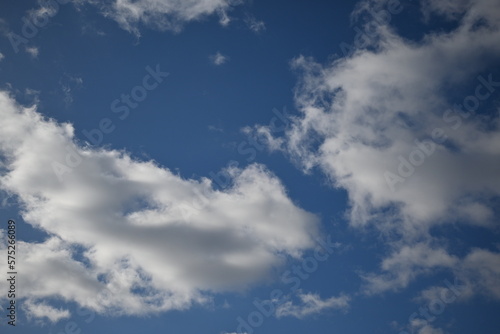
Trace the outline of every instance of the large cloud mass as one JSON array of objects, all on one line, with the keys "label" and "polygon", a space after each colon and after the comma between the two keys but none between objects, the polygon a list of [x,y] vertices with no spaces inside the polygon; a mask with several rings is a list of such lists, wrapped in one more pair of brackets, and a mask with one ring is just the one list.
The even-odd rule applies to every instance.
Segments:
[{"label": "large cloud mass", "polygon": [[[81,146],[74,141],[73,126],[45,119],[33,108],[22,108],[5,92],[0,92],[0,155],[2,159],[0,188],[17,199],[23,210],[23,220],[48,233],[50,237],[42,243],[20,242],[19,287],[27,301],[25,308],[33,311],[32,316],[44,316],[53,321],[69,316],[65,310],[57,310],[44,302],[52,298],[72,301],[100,312],[139,314],[162,310],[187,308],[193,303],[205,303],[214,292],[243,288],[268,277],[272,268],[281,264],[285,256],[299,257],[303,250],[313,245],[313,239],[317,233],[317,218],[292,204],[278,179],[259,164],[242,169],[231,169],[232,185],[224,190],[215,190],[209,179],[193,180],[185,179],[154,163],[134,160],[128,153]],[[6,291],[6,281],[2,280],[0,288]]]},{"label": "large cloud mass", "polygon": [[[498,224],[498,200],[500,193],[500,124],[495,102],[500,92],[500,75],[490,69],[498,69],[500,50],[500,8],[497,1],[490,0],[438,1],[421,1],[424,21],[436,16],[453,23],[455,28],[437,32],[431,30],[418,41],[405,39],[379,17],[371,17],[366,21],[364,42],[351,54],[324,65],[302,56],[295,59],[292,64],[302,75],[296,90],[296,104],[300,112],[283,138],[273,138],[268,127],[256,127],[255,134],[267,140],[271,149],[284,151],[306,171],[318,168],[331,180],[333,186],[347,189],[351,207],[348,213],[351,224],[357,227],[375,227],[389,238],[392,254],[380,264],[383,275],[364,275],[368,283],[367,292],[377,292],[405,287],[419,274],[428,272],[432,268],[449,268],[466,281],[476,274],[476,291],[491,292],[500,284],[494,266],[500,255],[492,249],[472,252],[467,258],[460,259],[448,253],[447,242],[433,233],[433,228],[447,224],[467,224],[481,228],[496,228]],[[370,9],[373,13],[385,8],[386,1],[363,1],[356,13],[362,17]],[[481,267],[473,274],[470,258],[482,258]]]}]

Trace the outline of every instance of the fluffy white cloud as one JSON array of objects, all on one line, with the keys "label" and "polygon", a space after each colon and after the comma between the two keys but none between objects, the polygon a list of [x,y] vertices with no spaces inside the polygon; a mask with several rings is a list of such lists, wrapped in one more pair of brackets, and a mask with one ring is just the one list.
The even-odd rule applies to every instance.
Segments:
[{"label": "fluffy white cloud", "polygon": [[[63,315],[41,306],[40,301],[50,298],[72,301],[100,312],[122,314],[141,314],[157,311],[188,308],[192,303],[204,303],[213,293],[243,288],[270,277],[271,268],[281,265],[286,256],[300,257],[303,250],[313,246],[318,227],[318,218],[294,205],[278,179],[261,165],[252,165],[242,170],[233,168],[227,171],[232,178],[232,185],[222,190],[213,189],[210,179],[184,179],[151,161],[137,161],[124,152],[82,147],[74,141],[73,126],[46,119],[33,108],[23,108],[4,92],[0,92],[0,155],[2,163],[0,188],[18,200],[25,221],[47,232],[50,237],[42,243],[18,243],[24,254],[19,264],[19,288],[32,303],[26,308],[54,319]],[[5,280],[0,283],[0,289],[5,289]]]},{"label": "fluffy white cloud", "polygon": [[288,301],[278,306],[275,312],[277,318],[289,316],[295,317],[300,319],[309,316],[317,314],[329,309],[346,309],[349,305],[350,297],[343,295],[336,297],[331,297],[323,300],[318,294],[308,293],[304,293],[300,292],[298,296],[301,302],[300,304],[294,304],[292,301]]},{"label": "fluffy white cloud", "polygon": [[[498,224],[498,211],[493,203],[500,195],[500,125],[499,116],[490,110],[500,91],[500,78],[487,71],[497,67],[500,54],[500,9],[493,0],[433,1],[420,1],[424,16],[438,15],[445,20],[454,20],[457,27],[449,31],[430,31],[419,41],[410,41],[401,36],[387,24],[372,17],[366,24],[366,42],[350,55],[323,65],[301,55],[291,63],[302,75],[294,96],[300,114],[291,118],[292,124],[283,138],[272,138],[268,127],[256,127],[254,134],[267,141],[271,149],[282,150],[306,172],[317,168],[327,175],[333,186],[347,190],[350,203],[349,217],[352,225],[358,227],[375,227],[389,239],[391,252],[381,265],[382,276],[366,276],[374,292],[406,286],[418,273],[427,273],[429,268],[463,268],[470,261],[448,254],[446,243],[433,241],[433,228],[447,224],[469,224],[482,228],[490,228]],[[386,0],[363,1],[356,12],[358,16],[373,6],[384,6]],[[493,278],[493,271],[482,268],[471,268]],[[459,90],[464,95],[450,97]]]},{"label": "fluffy white cloud", "polygon": [[213,14],[219,14],[221,25],[227,25],[230,21],[227,11],[233,6],[241,2],[237,0],[139,0],[111,0],[104,2],[104,4],[96,2],[93,0],[83,0],[100,6],[105,16],[114,19],[123,29],[140,36],[139,27],[140,23],[159,30],[166,30],[179,31],[185,23],[196,21]]},{"label": "fluffy white cloud", "polygon": [[[474,19],[465,17],[460,28],[448,34],[431,34],[420,44],[404,40],[385,26],[379,26],[380,40],[377,51],[360,50],[352,56],[340,59],[325,67],[309,59],[300,56],[292,64],[304,73],[296,94],[296,100],[302,115],[296,119],[286,136],[287,142],[282,146],[306,171],[317,166],[330,176],[334,185],[348,189],[352,206],[351,215],[353,224],[362,225],[376,218],[376,211],[389,206],[398,205],[398,210],[415,229],[429,221],[448,218],[452,208],[467,207],[466,211],[478,219],[489,217],[488,209],[476,201],[463,198],[466,193],[479,193],[485,190],[492,195],[500,193],[499,172],[493,166],[499,163],[498,118],[483,119],[479,116],[450,121],[459,113],[446,112],[452,107],[443,94],[447,84],[476,83],[483,86],[479,92],[491,96],[489,89],[499,90],[500,84],[484,85],[482,80],[500,82],[500,78],[485,75],[477,82],[476,77],[479,71],[487,68],[484,58],[492,59],[500,53],[500,47],[496,41],[500,35],[499,23],[500,15],[492,17],[490,13],[477,17],[482,12],[474,11]],[[386,171],[397,175],[401,157],[410,161],[410,154],[420,147],[414,142],[428,140],[437,126],[442,129],[447,138],[445,143],[433,142],[434,150],[421,166],[416,166],[414,174],[391,186],[386,179]],[[486,22],[484,27],[471,26],[481,18]],[[484,122],[489,122],[490,129],[484,130]],[[416,154],[411,160],[419,160]],[[266,128],[260,128],[262,134]]]}]

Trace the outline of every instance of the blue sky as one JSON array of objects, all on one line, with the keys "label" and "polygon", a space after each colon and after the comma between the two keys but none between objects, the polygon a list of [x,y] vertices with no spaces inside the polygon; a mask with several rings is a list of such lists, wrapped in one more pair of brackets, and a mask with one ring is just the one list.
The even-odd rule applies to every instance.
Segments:
[{"label": "blue sky", "polygon": [[[16,220],[16,327],[3,314],[1,332],[36,333],[179,333],[242,334],[286,332],[435,334],[480,332],[497,334],[500,290],[499,194],[500,133],[499,104],[500,8],[495,0],[363,0],[359,1],[141,0],[50,0],[0,3],[0,141],[1,253],[0,270],[7,279],[8,219]],[[9,285],[5,279],[0,280],[0,304],[6,315]]]}]

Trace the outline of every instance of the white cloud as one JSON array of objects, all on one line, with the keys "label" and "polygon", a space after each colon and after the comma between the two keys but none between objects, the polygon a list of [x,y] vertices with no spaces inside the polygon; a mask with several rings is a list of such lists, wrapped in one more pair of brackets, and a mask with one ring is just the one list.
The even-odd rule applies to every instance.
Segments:
[{"label": "white cloud", "polygon": [[[367,283],[365,292],[369,294],[379,293],[389,290],[398,290],[407,286],[417,275],[430,274],[434,271],[445,269],[454,274],[456,287],[452,289],[458,300],[464,301],[476,295],[482,295],[488,298],[500,300],[500,253],[474,248],[462,258],[448,254],[446,249],[426,244],[419,244],[410,246],[404,246],[398,249],[382,261],[381,274],[368,274],[363,277]],[[417,300],[430,302],[434,300],[445,299],[444,294],[449,292],[450,286],[433,286],[423,290]]]},{"label": "white cloud", "polygon": [[278,306],[275,313],[278,318],[289,316],[295,317],[301,319],[305,317],[317,314],[330,309],[338,309],[345,310],[349,305],[350,297],[343,295],[336,297],[331,297],[323,300],[318,294],[308,293],[304,293],[300,292],[298,296],[301,302],[300,304],[295,304],[291,301],[288,301]]},{"label": "white cloud", "polygon": [[49,319],[53,324],[63,319],[70,317],[70,312],[67,310],[57,309],[50,306],[42,302],[40,303],[35,303],[31,300],[27,300],[24,304],[24,310],[28,316],[40,319],[45,318]]},{"label": "white cloud", "polygon": [[[21,107],[6,92],[0,92],[0,156],[4,164],[0,178],[0,188],[18,199],[24,221],[47,232],[51,236],[42,243],[18,242],[23,251],[23,260],[19,265],[19,286],[23,286],[23,297],[35,301],[53,299],[72,301],[106,314],[142,314],[173,309],[184,309],[195,303],[205,303],[214,293],[245,288],[270,277],[273,268],[281,265],[287,256],[299,257],[304,250],[313,246],[318,226],[317,218],[294,205],[276,176],[262,166],[254,164],[244,169],[228,169],[232,184],[224,189],[216,190],[208,179],[184,179],[151,161],[137,161],[124,152],[86,147],[75,143],[73,126],[46,119],[34,110]],[[58,177],[53,168],[55,162],[75,167]],[[6,290],[5,281],[0,281],[0,289]],[[7,272],[3,261],[0,270]]]},{"label": "white cloud", "polygon": [[1,52],[0,55],[0,61],[4,59],[5,57]]},{"label": "white cloud", "polygon": [[231,21],[231,19],[228,14],[226,10],[220,10],[218,11],[219,17],[219,22],[223,27],[228,26]]},{"label": "white cloud", "polygon": [[221,127],[220,127],[213,125],[208,125],[208,129],[211,131],[216,132],[224,132],[223,128]]},{"label": "white cloud", "polygon": [[411,333],[420,334],[444,334],[444,331],[431,325],[428,321],[421,319],[415,319],[411,321],[410,326]]},{"label": "white cloud", "polygon": [[365,291],[370,294],[382,292],[388,290],[397,290],[405,287],[418,275],[424,273],[428,273],[437,268],[444,268],[451,269],[459,263],[459,258],[450,255],[443,249],[438,247],[422,243],[418,243],[410,246],[405,245],[397,248],[396,251],[382,261],[381,268],[384,274],[380,275],[371,274],[364,277],[368,284]]},{"label": "white cloud", "polygon": [[59,80],[59,85],[61,90],[64,97],[63,100],[65,104],[67,107],[73,103],[73,90],[76,89],[80,89],[83,85],[83,79],[80,77],[67,74],[64,74]]},{"label": "white cloud", "polygon": [[498,253],[480,249],[474,249],[465,257],[461,266],[456,270],[457,274],[465,283],[466,289],[470,291],[469,296],[476,294],[481,294],[487,297],[500,300],[500,254]]},{"label": "white cloud", "polygon": [[35,9],[30,10],[28,13],[30,21],[39,23],[40,26],[45,26],[51,17],[55,16],[58,12],[59,8],[59,4],[54,5],[48,2],[45,2],[41,0],[37,0],[39,7]]},{"label": "white cloud", "polygon": [[[177,31],[181,30],[184,24],[192,21],[196,21],[213,14],[219,14],[221,25],[227,25],[230,21],[227,11],[234,5],[240,4],[240,1],[230,0],[194,0],[190,1],[178,0],[113,0],[110,5],[101,5],[104,15],[112,18],[124,29],[139,36],[139,25],[142,24],[160,30],[168,30]],[[85,0],[93,4],[98,4],[91,0]]]},{"label": "white cloud", "polygon": [[480,249],[474,249],[459,263],[452,268],[455,276],[455,282],[439,286],[432,286],[422,291],[416,300],[430,303],[437,300],[441,300],[447,302],[464,301],[476,295],[481,295],[487,298],[492,299],[500,300],[500,254]]},{"label": "white cloud", "polygon": [[[477,192],[481,189],[490,189],[494,193],[500,193],[497,170],[489,167],[498,163],[499,142],[498,119],[491,120],[492,130],[482,131],[482,120],[478,117],[466,120],[454,131],[441,117],[450,106],[442,94],[445,83],[454,83],[458,86],[466,78],[474,85],[478,72],[486,67],[483,56],[500,55],[500,46],[495,42],[500,35],[499,18],[489,18],[490,27],[486,29],[468,29],[466,24],[453,33],[430,35],[422,45],[410,43],[384,28],[378,52],[362,50],[351,57],[340,59],[325,67],[301,56],[294,61],[294,66],[305,73],[297,91],[297,101],[302,115],[287,134],[287,150],[307,171],[316,165],[334,179],[334,184],[348,190],[352,206],[351,217],[354,225],[362,225],[376,218],[376,211],[390,205],[399,205],[400,211],[411,225],[407,228],[426,229],[426,222],[450,217],[450,209],[461,207],[466,199],[461,196],[471,191]],[[415,174],[395,186],[394,192],[388,187],[384,174],[387,170],[397,173],[399,155],[405,158],[417,147],[414,141],[428,139],[433,129],[438,126],[443,128],[449,139],[462,154],[457,154],[445,145],[436,144],[436,153],[426,159]],[[477,217],[489,217],[488,213],[472,209]],[[477,209],[479,202],[466,202]]]},{"label": "white cloud", "polygon": [[32,46],[34,47],[26,47],[25,50],[32,58],[37,58],[39,54],[39,48]]},{"label": "white cloud", "polygon": [[229,58],[228,57],[223,55],[219,52],[216,53],[216,54],[209,56],[210,61],[215,65],[218,66],[222,65],[227,62]]},{"label": "white cloud", "polygon": [[[493,0],[461,1],[423,1],[422,8],[425,15],[444,15],[446,20],[456,20],[457,27],[449,32],[430,32],[419,41],[410,41],[398,35],[390,26],[372,21],[368,22],[372,37],[366,47],[361,46],[351,55],[323,65],[301,55],[291,63],[301,74],[295,97],[300,114],[290,119],[292,124],[283,138],[271,138],[267,127],[257,127],[255,134],[268,139],[270,149],[283,150],[306,172],[317,168],[327,175],[333,186],[347,189],[350,203],[349,214],[351,225],[360,228],[374,226],[389,239],[390,254],[381,266],[382,276],[367,276],[375,291],[404,287],[419,274],[427,273],[430,268],[461,268],[468,260],[448,254],[446,243],[435,244],[433,228],[447,224],[470,224],[482,229],[498,225],[498,211],[492,203],[500,194],[500,122],[497,114],[486,116],[486,108],[500,93],[500,79],[487,71],[497,66],[500,53],[500,9]],[[467,115],[465,106],[461,114],[452,108],[454,103],[467,104],[473,110],[477,101],[479,105],[476,114]],[[385,1],[364,1],[357,14],[374,4]],[[451,99],[447,92],[465,91],[463,96]],[[387,181],[388,171],[400,179],[392,183]],[[440,130],[447,137],[445,141],[438,140]],[[400,161],[415,161],[414,167]],[[388,284],[387,278],[396,285]]]},{"label": "white cloud", "polygon": [[250,30],[251,30],[256,33],[259,33],[265,30],[266,30],[266,26],[264,22],[260,20],[258,20],[254,17],[252,16],[248,16],[245,20],[245,22]]}]

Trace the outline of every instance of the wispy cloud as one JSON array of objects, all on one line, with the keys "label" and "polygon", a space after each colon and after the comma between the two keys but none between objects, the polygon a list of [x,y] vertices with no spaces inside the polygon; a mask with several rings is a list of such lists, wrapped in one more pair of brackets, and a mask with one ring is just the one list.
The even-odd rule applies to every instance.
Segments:
[{"label": "wispy cloud", "polygon": [[34,46],[30,47],[26,47],[25,50],[32,58],[37,58],[39,54],[39,48]]},{"label": "wispy cloud", "polygon": [[217,132],[224,132],[224,130],[220,127],[215,126],[213,125],[209,125],[208,128],[210,131]]},{"label": "wispy cloud", "polygon": [[339,309],[344,310],[348,308],[349,306],[350,297],[344,295],[337,297],[331,297],[323,300],[318,294],[300,292],[297,297],[301,300],[299,304],[295,304],[291,301],[288,301],[278,306],[276,310],[276,317],[279,318],[289,316],[301,319],[305,317],[315,315],[330,309]]},{"label": "wispy cloud", "polygon": [[250,30],[256,33],[259,33],[266,30],[266,26],[264,22],[262,20],[258,20],[253,16],[247,16],[247,19],[246,17],[245,22]]},{"label": "wispy cloud", "polygon": [[[114,0],[101,7],[104,15],[114,19],[124,29],[140,37],[140,25],[144,25],[154,29],[163,30],[180,31],[185,24],[190,22],[199,20],[204,17],[209,15],[218,14],[220,18],[220,25],[228,25],[230,21],[227,11],[234,5],[238,4],[240,1],[226,0],[201,0],[187,1],[165,0]],[[93,0],[84,0],[91,4],[96,4]]]},{"label": "wispy cloud", "polygon": [[80,77],[67,74],[66,74],[61,77],[59,81],[59,85],[63,95],[63,100],[66,106],[67,107],[73,103],[73,91],[82,87],[83,83],[83,79]]},{"label": "wispy cloud", "polygon": [[228,57],[224,55],[219,52],[217,52],[213,55],[210,55],[209,58],[212,63],[217,66],[219,66],[225,64],[229,59]]}]

